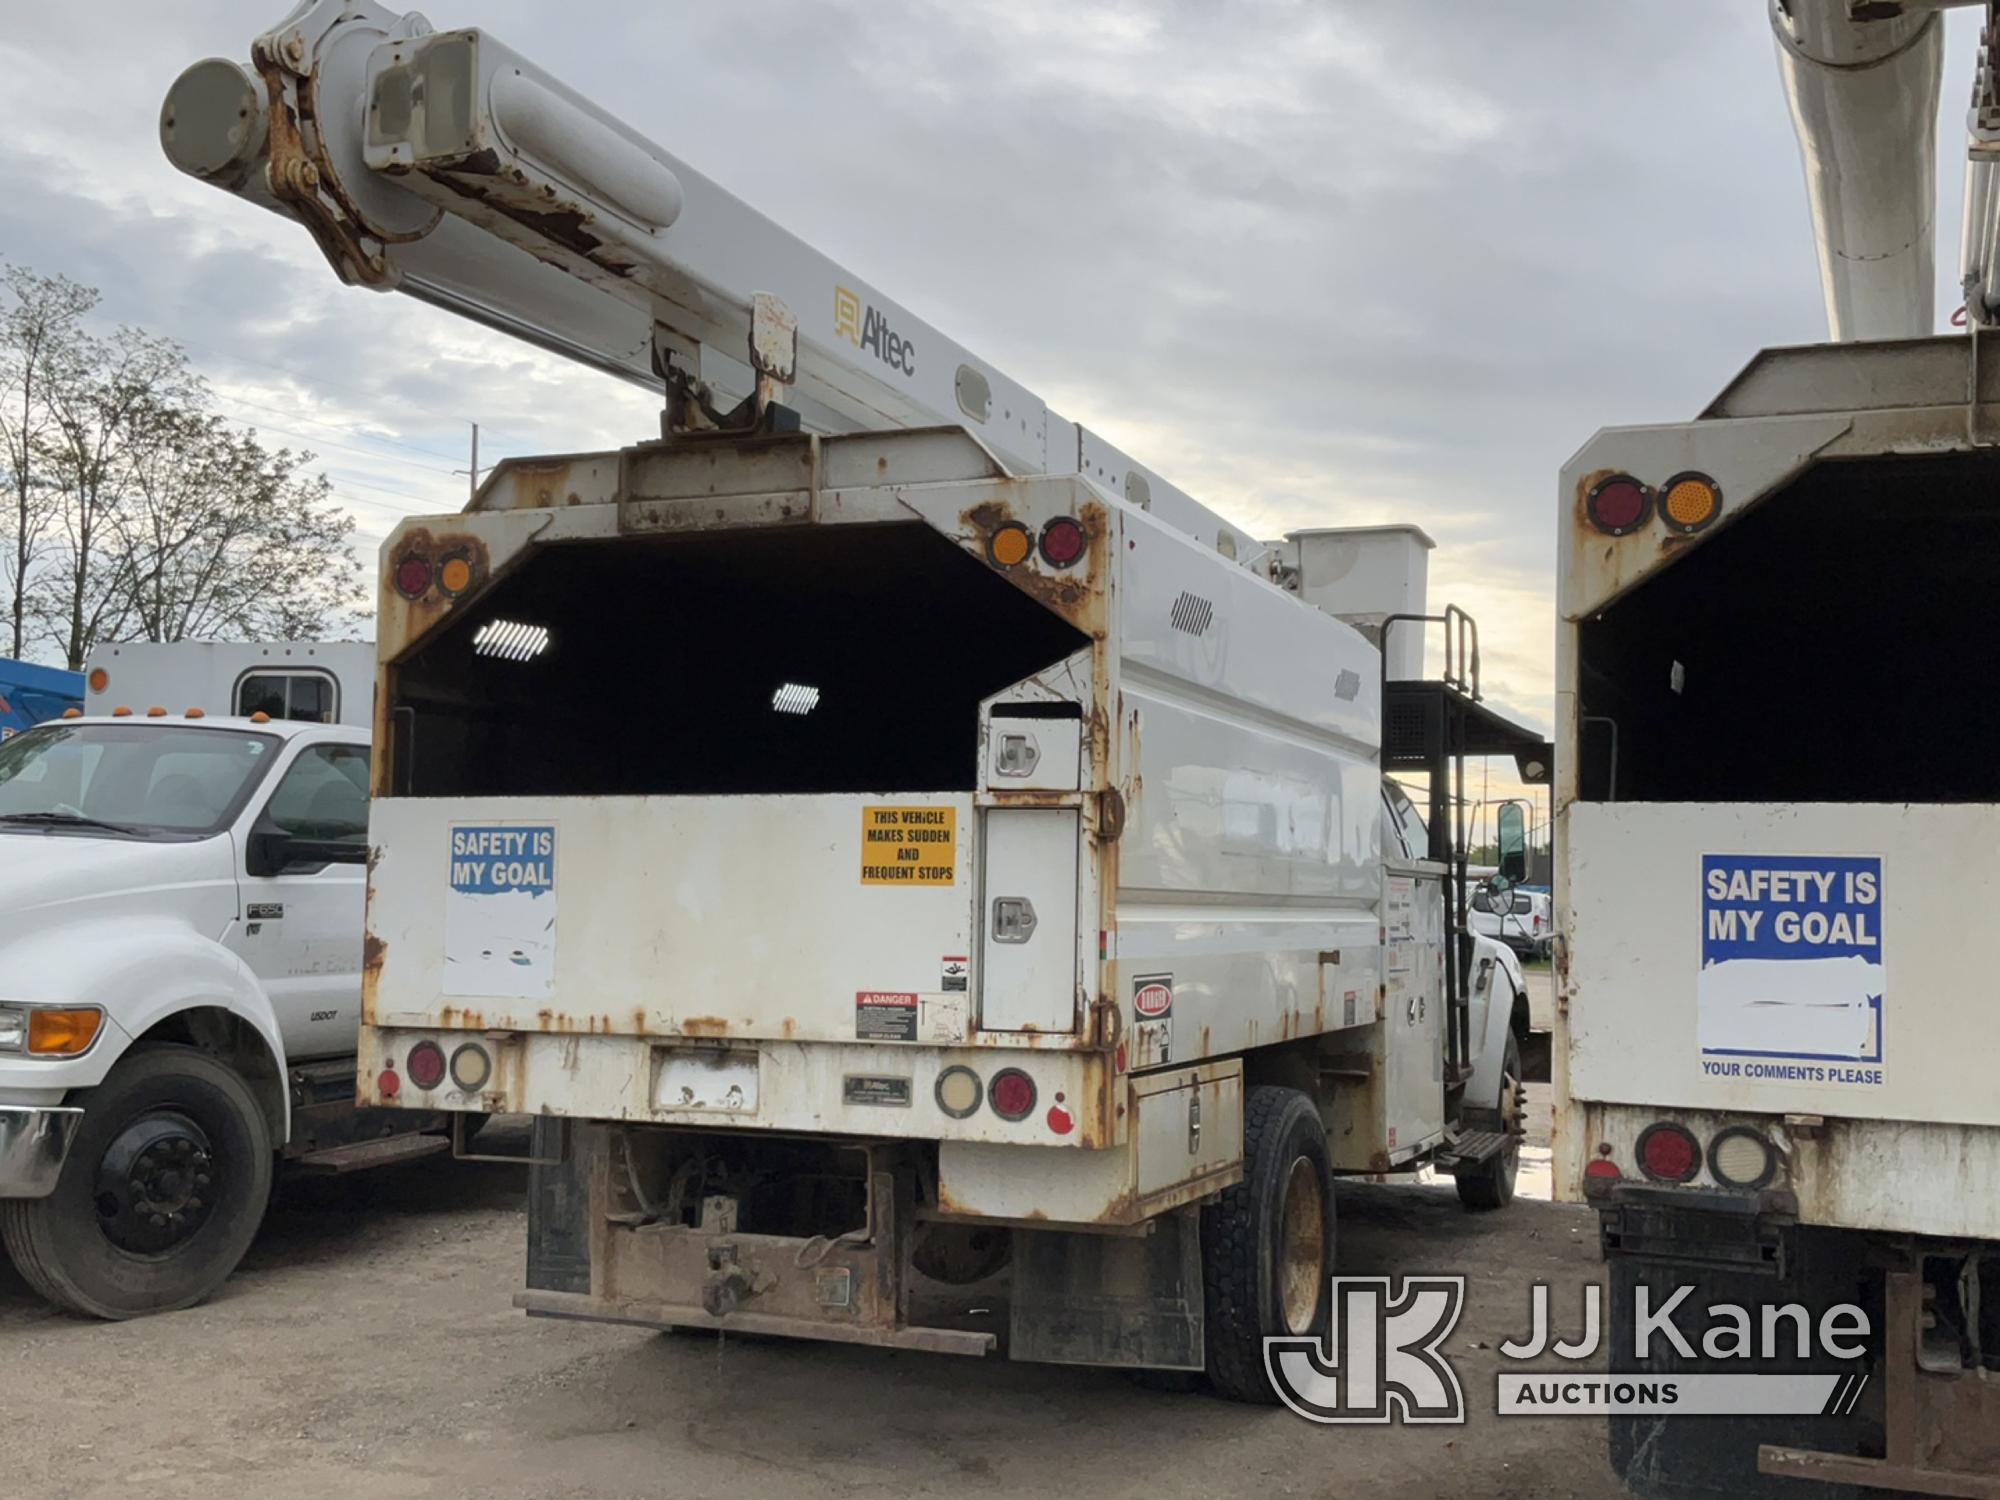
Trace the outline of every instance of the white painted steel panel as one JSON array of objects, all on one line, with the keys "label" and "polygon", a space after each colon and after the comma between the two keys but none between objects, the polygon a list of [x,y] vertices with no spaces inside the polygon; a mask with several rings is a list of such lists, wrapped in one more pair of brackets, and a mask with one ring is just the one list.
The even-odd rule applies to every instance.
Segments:
[{"label": "white painted steel panel", "polygon": [[[964,1041],[964,994],[945,990],[944,960],[972,954],[971,796],[911,794],[895,796],[380,798],[372,805],[371,840],[378,850],[369,923],[380,968],[374,982],[372,1018],[377,1024],[442,1023],[529,1030],[888,1041],[903,1028],[874,1026],[890,1006],[864,1007],[862,993],[910,997],[907,1041]],[[444,954],[452,824],[553,825],[557,902],[553,984],[545,999],[445,999]],[[878,808],[938,809],[956,815],[949,881],[923,886],[862,883],[864,818]]]},{"label": "white painted steel panel", "polygon": [[[2000,1051],[2000,1018],[1975,946],[1968,947],[1964,916],[2000,905],[2000,808],[1974,806],[1574,803],[1568,811],[1567,898],[1569,1090],[1573,1098],[1719,1110],[2000,1126],[2000,1092],[1993,1087],[1991,1061]],[[1880,858],[1880,1064],[1830,1057],[1751,1057],[1778,1047],[1737,1047],[1738,1058],[1703,1045],[1703,855],[1839,858]],[[1767,1030],[1797,1029],[1805,1042],[1825,1042],[1822,1012],[1845,999],[1829,989],[1788,1023],[1774,993],[1757,1007]],[[1807,959],[1814,951],[1803,928],[1792,945]]]},{"label": "white painted steel panel", "polygon": [[[983,814],[982,962],[979,975],[981,1028],[989,1031],[1073,1033],[1078,1023],[1077,871],[1079,814],[1071,809],[987,809]],[[1010,941],[1002,930],[1000,904],[1025,901],[1031,905],[1033,925],[1023,941]]]}]

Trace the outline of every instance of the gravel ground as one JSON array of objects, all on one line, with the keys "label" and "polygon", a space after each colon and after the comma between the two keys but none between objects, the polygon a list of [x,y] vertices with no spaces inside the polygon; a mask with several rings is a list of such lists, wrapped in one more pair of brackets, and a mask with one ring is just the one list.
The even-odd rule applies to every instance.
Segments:
[{"label": "gravel ground", "polygon": [[[1529,1282],[1553,1281],[1558,1322],[1580,1306],[1579,1284],[1602,1276],[1590,1215],[1527,1198],[1497,1215],[1464,1214],[1449,1185],[1343,1187],[1341,1261],[1348,1274],[1466,1273],[1470,1306],[1448,1345],[1471,1405],[1464,1428],[1327,1428],[1272,1410],[1149,1391],[1114,1373],[817,1345],[661,1336],[624,1328],[525,1319],[509,1305],[520,1277],[524,1231],[520,1169],[432,1160],[364,1179],[286,1190],[243,1270],[210,1305],[123,1326],[81,1323],[42,1308],[0,1260],[0,1487],[9,1500],[157,1497],[569,1497],[848,1494],[1271,1496],[1616,1496],[1597,1420],[1494,1417],[1495,1344],[1526,1329]],[[1522,1190],[1546,1195],[1547,1151],[1531,1147]]]}]

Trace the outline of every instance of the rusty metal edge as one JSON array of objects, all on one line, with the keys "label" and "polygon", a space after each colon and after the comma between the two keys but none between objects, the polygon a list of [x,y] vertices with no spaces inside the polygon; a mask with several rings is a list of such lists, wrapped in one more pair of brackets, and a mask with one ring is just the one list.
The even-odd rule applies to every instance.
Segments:
[{"label": "rusty metal edge", "polygon": [[919,1327],[886,1330],[749,1313],[731,1313],[727,1319],[716,1319],[700,1307],[604,1299],[581,1293],[524,1290],[514,1293],[513,1306],[531,1315],[659,1328],[675,1327],[765,1335],[952,1354],[983,1356],[997,1348],[996,1335],[962,1330]]},{"label": "rusty metal edge", "polygon": [[2000,1476],[1985,1476],[1849,1455],[1762,1445],[1758,1451],[1758,1473],[1769,1476],[1787,1477],[1943,1497],[1947,1500],[2000,1500]]}]

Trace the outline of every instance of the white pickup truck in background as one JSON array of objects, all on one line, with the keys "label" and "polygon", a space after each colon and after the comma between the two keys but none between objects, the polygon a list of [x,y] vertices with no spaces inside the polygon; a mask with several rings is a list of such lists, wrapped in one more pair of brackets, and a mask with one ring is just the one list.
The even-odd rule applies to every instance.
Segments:
[{"label": "white pickup truck in background", "polygon": [[1517,887],[1502,892],[1483,884],[1475,888],[1469,897],[1470,925],[1475,932],[1502,942],[1524,961],[1547,958],[1554,936],[1551,894]]},{"label": "white pickup truck in background", "polygon": [[[285,654],[312,648],[113,647],[92,660],[92,697],[135,689],[140,705],[48,722],[0,744],[0,1240],[26,1281],[54,1304],[113,1319],[188,1306],[228,1277],[256,1234],[279,1153],[335,1171],[447,1145],[399,1118],[354,1109],[354,1056],[359,1015],[370,755],[367,731],[328,720],[370,704],[370,678]],[[165,665],[223,674],[224,708],[244,689],[297,706],[311,720],[229,715],[158,702]]]}]

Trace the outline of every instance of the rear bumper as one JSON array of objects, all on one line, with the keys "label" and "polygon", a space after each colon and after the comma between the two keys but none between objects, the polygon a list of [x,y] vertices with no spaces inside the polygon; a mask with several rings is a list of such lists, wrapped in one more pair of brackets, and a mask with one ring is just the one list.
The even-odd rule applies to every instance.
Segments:
[{"label": "rear bumper", "polygon": [[83,1116],[82,1108],[54,1106],[44,1107],[0,1105],[0,1198],[37,1199],[53,1192]]}]

